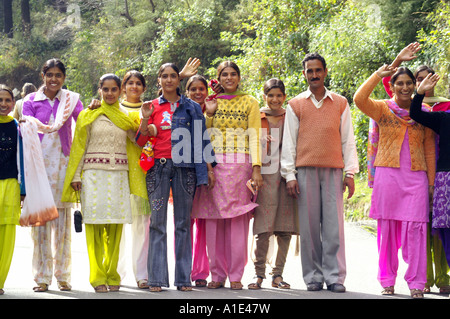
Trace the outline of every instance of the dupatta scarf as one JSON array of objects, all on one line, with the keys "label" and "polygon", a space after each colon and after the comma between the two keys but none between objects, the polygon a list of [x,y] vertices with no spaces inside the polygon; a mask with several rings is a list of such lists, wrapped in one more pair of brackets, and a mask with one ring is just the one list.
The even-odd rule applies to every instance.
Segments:
[{"label": "dupatta scarf", "polygon": [[44,124],[34,117],[30,116],[22,116],[23,122],[20,123],[20,130],[22,135],[23,141],[24,174],[27,181],[27,195],[25,198],[20,219],[20,226],[40,226],[49,221],[59,217],[47,175],[40,141],[38,133],[50,133],[58,131],[70,117],[78,102],[79,98],[79,94],[63,89],[59,106],[56,114],[54,123],[51,125]]},{"label": "dupatta scarf", "polygon": [[[126,131],[131,130],[136,132],[139,127],[139,112],[129,112],[128,115],[120,110],[119,101],[111,105],[102,100],[101,107],[93,110],[87,108],[81,112],[78,118],[75,130],[74,140],[71,149],[67,171],[63,189],[62,202],[76,202],[76,194],[71,185],[74,176],[79,164],[82,159],[86,149],[87,143],[87,126],[91,124],[96,119],[101,115],[105,115],[118,127]],[[128,160],[130,193],[145,199],[147,198],[147,192],[144,174],[139,166],[139,154],[134,151],[134,144],[128,137],[126,147]]]},{"label": "dupatta scarf", "polygon": [[[370,119],[368,140],[367,157],[368,179],[368,187],[373,188],[374,177],[376,168],[375,168],[374,164],[376,156],[378,150],[379,132],[378,124],[372,119]],[[403,121],[406,125],[410,126],[416,123],[409,115],[409,110],[407,110],[400,108],[393,98],[385,101],[387,105],[392,113]],[[431,108],[426,104],[422,104],[422,110],[427,112],[431,112]]]}]

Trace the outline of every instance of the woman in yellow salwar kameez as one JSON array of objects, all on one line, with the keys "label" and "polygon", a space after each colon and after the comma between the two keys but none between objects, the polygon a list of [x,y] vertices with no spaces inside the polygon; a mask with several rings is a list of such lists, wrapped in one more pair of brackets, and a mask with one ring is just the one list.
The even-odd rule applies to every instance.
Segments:
[{"label": "woman in yellow salwar kameez", "polygon": [[15,244],[16,228],[19,223],[21,208],[21,199],[25,194],[22,153],[22,146],[21,139],[18,133],[18,123],[13,117],[9,115],[14,106],[14,96],[12,91],[4,85],[0,85],[0,295],[4,294],[4,286],[11,264]]},{"label": "woman in yellow salwar kameez", "polygon": [[117,270],[123,224],[132,222],[130,194],[147,198],[144,174],[139,165],[139,158],[136,152],[132,151],[135,133],[139,126],[139,112],[127,112],[118,102],[121,91],[121,83],[119,78],[112,74],[106,74],[100,79],[99,90],[102,97],[102,107],[93,110],[89,109],[83,110],[78,118],[65,181],[62,200],[75,202],[77,198],[76,194],[80,191],[81,205],[86,234],[86,239],[90,265],[90,282],[96,292],[119,291],[121,278]]}]

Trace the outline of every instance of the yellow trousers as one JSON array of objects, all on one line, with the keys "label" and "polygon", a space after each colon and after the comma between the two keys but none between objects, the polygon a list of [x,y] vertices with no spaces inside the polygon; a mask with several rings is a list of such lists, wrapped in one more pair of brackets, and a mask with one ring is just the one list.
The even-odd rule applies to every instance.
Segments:
[{"label": "yellow trousers", "polygon": [[90,266],[90,284],[94,287],[101,285],[120,285],[121,279],[117,269],[119,257],[119,253],[123,224],[85,224],[86,239]]},{"label": "yellow trousers", "polygon": [[10,267],[13,255],[15,245],[16,229],[16,225],[12,224],[1,224],[0,227],[0,289],[3,289]]}]

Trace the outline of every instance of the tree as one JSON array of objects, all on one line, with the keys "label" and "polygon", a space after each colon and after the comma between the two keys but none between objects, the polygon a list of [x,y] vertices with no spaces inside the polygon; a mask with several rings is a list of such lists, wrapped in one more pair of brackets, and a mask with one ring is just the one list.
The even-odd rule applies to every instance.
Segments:
[{"label": "tree", "polygon": [[7,34],[8,38],[13,38],[13,27],[14,29],[13,22],[13,15],[12,4],[12,0],[3,0],[4,23],[4,33]]},{"label": "tree", "polygon": [[427,16],[426,20],[430,27],[427,29],[422,29],[419,33],[419,41],[423,43],[422,49],[419,58],[420,64],[426,64],[435,70],[439,74],[441,78],[436,87],[435,94],[440,96],[447,97],[450,95],[449,89],[450,83],[449,77],[450,73],[450,4],[446,1],[441,1],[436,9]]},{"label": "tree", "polygon": [[21,8],[22,26],[23,32],[25,36],[25,37],[29,37],[31,32],[31,25],[30,6],[30,1],[28,0],[21,0]]}]

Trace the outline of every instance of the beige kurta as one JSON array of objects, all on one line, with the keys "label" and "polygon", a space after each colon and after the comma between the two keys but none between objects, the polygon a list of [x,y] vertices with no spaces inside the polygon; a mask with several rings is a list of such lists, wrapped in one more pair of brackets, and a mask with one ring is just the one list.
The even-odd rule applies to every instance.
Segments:
[{"label": "beige kurta", "polygon": [[[269,123],[269,133],[276,139],[274,143],[269,143],[267,154],[263,161],[262,173],[263,175],[264,184],[259,190],[256,202],[260,205],[255,209],[254,215],[253,234],[255,235],[267,232],[286,232],[298,235],[299,231],[298,217],[295,199],[287,194],[286,187],[286,183],[285,179],[281,177],[280,170],[281,143],[282,139],[284,124],[284,117],[276,124]],[[276,171],[272,173],[270,167],[276,167]],[[275,144],[279,147],[270,148]],[[266,170],[270,174],[264,174]],[[262,138],[265,139],[264,135]]]},{"label": "beige kurta", "polygon": [[126,147],[127,132],[114,125],[106,116],[100,115],[88,128],[88,140],[85,153],[82,160],[79,165],[77,172],[83,171],[82,178],[81,201],[83,216],[83,222],[87,224],[120,224],[132,222],[131,212],[130,193],[128,178],[128,163]]}]

